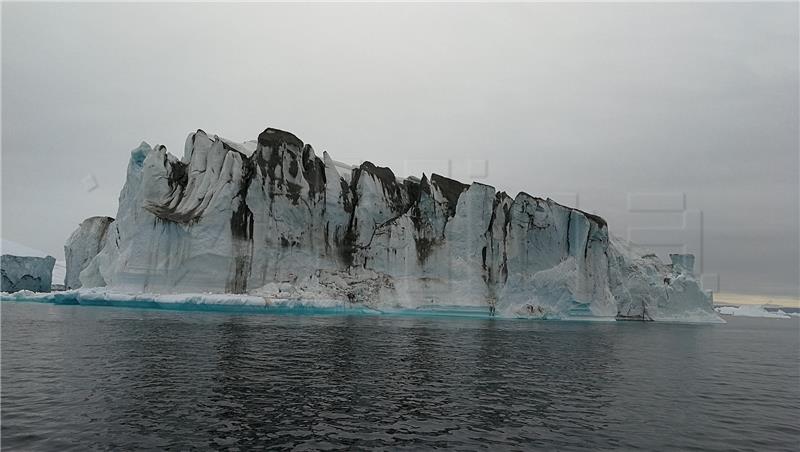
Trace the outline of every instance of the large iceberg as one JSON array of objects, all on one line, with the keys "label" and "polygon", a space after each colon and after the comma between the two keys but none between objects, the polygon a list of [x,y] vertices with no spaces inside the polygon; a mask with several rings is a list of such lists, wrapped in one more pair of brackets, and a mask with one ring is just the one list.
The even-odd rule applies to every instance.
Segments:
[{"label": "large iceberg", "polygon": [[325,151],[321,157],[293,134],[268,127],[253,142],[237,143],[199,130],[188,135],[182,159],[168,153],[165,147],[142,144],[132,151],[116,219],[107,226],[101,250],[80,271],[80,284],[85,288],[105,286],[116,293],[225,293],[257,295],[265,299],[330,300],[377,309],[478,309],[508,317],[571,319],[627,319],[689,321],[719,321],[709,296],[702,291],[693,273],[693,257],[679,255],[668,265],[653,255],[642,256],[621,240],[609,236],[606,222],[597,216],[522,192],[513,197],[481,183],[466,184],[435,174],[400,179],[389,169],[367,162],[352,168],[332,160]]}]

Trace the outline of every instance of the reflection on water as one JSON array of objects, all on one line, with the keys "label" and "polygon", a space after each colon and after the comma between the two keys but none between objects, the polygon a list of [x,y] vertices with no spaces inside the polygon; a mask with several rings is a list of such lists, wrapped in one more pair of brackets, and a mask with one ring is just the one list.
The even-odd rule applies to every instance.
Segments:
[{"label": "reflection on water", "polygon": [[428,449],[433,447],[590,449],[605,448],[689,449],[795,449],[799,443],[800,387],[797,320],[732,319],[728,325],[681,325],[504,321],[415,317],[237,315],[2,303],[2,433],[4,449],[169,448],[250,448],[262,446],[306,449],[351,448]]}]

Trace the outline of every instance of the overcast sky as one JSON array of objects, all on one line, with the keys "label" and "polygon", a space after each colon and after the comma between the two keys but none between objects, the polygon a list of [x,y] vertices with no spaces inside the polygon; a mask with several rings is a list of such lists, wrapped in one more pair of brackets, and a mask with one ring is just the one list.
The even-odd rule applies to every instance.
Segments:
[{"label": "overcast sky", "polygon": [[685,193],[687,209],[702,212],[702,272],[718,275],[722,292],[798,296],[798,205],[798,4],[637,4],[417,5],[27,4],[2,3],[2,237],[63,257],[63,243],[85,216],[114,215],[130,152],[141,141],[165,144],[172,153],[182,157],[185,136],[197,128],[236,140],[254,139],[267,126],[288,130],[338,160],[357,164],[364,160],[392,167],[400,174],[428,169],[466,179],[471,176],[514,195],[519,191],[577,201],[581,208],[603,215],[617,235],[627,236],[629,227],[681,227],[683,215],[628,212],[629,193]]}]

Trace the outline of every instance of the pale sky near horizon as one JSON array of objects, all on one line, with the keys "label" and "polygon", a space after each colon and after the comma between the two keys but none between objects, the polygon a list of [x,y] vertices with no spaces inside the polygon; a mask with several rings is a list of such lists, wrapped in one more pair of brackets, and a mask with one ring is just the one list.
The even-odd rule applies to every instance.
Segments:
[{"label": "pale sky near horizon", "polygon": [[[141,141],[165,144],[172,153],[182,157],[185,136],[198,128],[238,141],[253,139],[267,126],[288,130],[337,160],[353,163],[369,160],[404,175],[428,169],[464,180],[475,179],[516,195],[518,191],[556,198],[607,218],[612,232],[625,237],[631,227],[671,227],[700,247],[703,274],[717,274],[722,292],[798,298],[800,274],[800,212],[798,138],[798,3],[512,4],[385,5],[369,4],[32,4],[2,3],[2,237],[63,259],[63,243],[84,217],[115,214],[130,151]],[[629,194],[685,194],[685,208],[702,213],[702,220],[677,213],[648,213],[629,211]],[[685,217],[689,228],[702,225],[702,238],[681,230]]]}]

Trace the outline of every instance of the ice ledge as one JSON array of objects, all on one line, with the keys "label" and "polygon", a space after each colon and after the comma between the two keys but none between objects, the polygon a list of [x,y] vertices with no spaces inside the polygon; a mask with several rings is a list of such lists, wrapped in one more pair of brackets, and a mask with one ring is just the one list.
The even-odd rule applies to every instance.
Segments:
[{"label": "ice ledge", "polygon": [[769,311],[762,305],[742,305],[738,307],[728,306],[715,307],[715,311],[722,315],[745,317],[768,318],[777,319],[789,319],[793,317],[780,309],[773,311]]},{"label": "ice ledge", "polygon": [[[426,316],[492,318],[485,309],[474,306],[460,306],[442,305],[433,307],[425,306],[414,308],[388,307],[374,308],[361,303],[322,298],[309,299],[289,298],[274,298],[256,295],[205,293],[160,294],[154,293],[126,293],[100,288],[85,288],[81,289],[46,293],[23,290],[15,293],[0,292],[0,301],[38,302],[65,305],[98,306],[149,309],[158,309],[188,311],[246,312],[272,314],[309,314]],[[502,319],[613,322],[614,317],[576,316],[565,313],[546,316],[532,316],[515,311],[507,313],[498,312],[495,318]],[[656,323],[727,323],[719,317],[702,310],[698,310],[675,316],[655,318]]]}]

